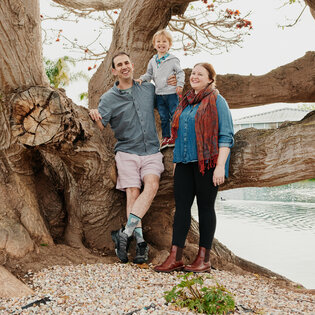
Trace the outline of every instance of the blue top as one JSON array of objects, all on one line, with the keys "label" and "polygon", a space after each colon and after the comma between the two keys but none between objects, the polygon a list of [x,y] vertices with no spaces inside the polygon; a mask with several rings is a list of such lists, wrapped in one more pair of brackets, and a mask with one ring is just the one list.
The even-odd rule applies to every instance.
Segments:
[{"label": "blue top", "polygon": [[[198,161],[197,147],[195,127],[195,116],[200,103],[195,106],[189,104],[182,112],[179,121],[179,126],[175,143],[175,147],[173,153],[173,163],[186,163]],[[219,129],[218,134],[218,143],[219,147],[232,147],[234,143],[234,133],[232,117],[226,100],[218,93],[216,103],[218,115],[218,125]],[[225,176],[228,177],[228,173],[230,157],[229,153],[225,166]]]},{"label": "blue top", "polygon": [[101,116],[103,125],[106,126],[109,122],[114,132],[117,142],[115,146],[115,152],[120,151],[137,155],[142,156],[154,154],[158,152],[160,146],[157,134],[154,114],[155,88],[153,84],[144,82],[140,85],[134,81],[131,90],[120,90],[117,86],[117,81],[112,88],[101,96],[99,103],[98,109]]}]

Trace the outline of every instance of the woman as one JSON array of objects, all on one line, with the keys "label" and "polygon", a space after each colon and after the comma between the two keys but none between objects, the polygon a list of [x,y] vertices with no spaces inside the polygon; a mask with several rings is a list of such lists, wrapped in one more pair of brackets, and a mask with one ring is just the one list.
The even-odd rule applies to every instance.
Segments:
[{"label": "woman", "polygon": [[[195,65],[191,73],[190,80],[191,90],[187,92],[175,112],[172,125],[172,136],[176,138],[174,152],[174,190],[176,209],[174,218],[172,247],[170,254],[164,263],[153,269],[158,272],[170,272],[176,270],[184,270],[190,272],[210,272],[210,251],[216,227],[216,218],[214,206],[219,184],[223,184],[228,174],[229,157],[230,149],[233,145],[233,124],[230,111],[226,101],[215,88],[215,82],[216,74],[211,64],[205,63],[200,63]],[[198,255],[192,264],[184,266],[182,259],[182,253],[191,222],[191,207],[196,195],[198,209],[200,238]]]}]

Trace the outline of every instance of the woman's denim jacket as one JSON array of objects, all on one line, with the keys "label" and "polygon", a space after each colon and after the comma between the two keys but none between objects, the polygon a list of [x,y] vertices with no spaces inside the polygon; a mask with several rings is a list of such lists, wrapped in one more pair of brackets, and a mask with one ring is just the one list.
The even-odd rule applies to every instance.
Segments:
[{"label": "woman's denim jacket", "polygon": [[[178,131],[173,154],[173,163],[186,163],[198,161],[195,127],[195,116],[200,103],[195,106],[189,105],[184,109],[180,117]],[[218,115],[218,126],[219,124],[218,143],[219,147],[232,147],[234,143],[234,133],[232,117],[226,100],[218,93],[216,103]],[[225,176],[228,177],[230,153],[225,164]]]}]

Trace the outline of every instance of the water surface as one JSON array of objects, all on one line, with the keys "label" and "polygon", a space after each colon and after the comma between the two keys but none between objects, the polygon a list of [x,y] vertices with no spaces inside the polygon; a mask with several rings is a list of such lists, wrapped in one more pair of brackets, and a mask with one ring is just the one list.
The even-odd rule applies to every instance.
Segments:
[{"label": "water surface", "polygon": [[[242,188],[219,192],[216,204],[217,221],[216,238],[236,254],[241,257],[263,266],[311,289],[315,289],[315,181],[305,181],[284,186],[265,188]],[[196,204],[193,205],[193,215],[197,217]]]}]

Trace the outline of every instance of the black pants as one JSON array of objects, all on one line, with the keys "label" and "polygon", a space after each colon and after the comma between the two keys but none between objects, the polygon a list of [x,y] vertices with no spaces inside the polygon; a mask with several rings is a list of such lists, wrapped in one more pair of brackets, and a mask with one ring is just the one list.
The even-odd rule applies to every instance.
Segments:
[{"label": "black pants", "polygon": [[174,176],[174,190],[176,209],[174,217],[173,230],[173,237],[172,244],[182,248],[184,247],[186,238],[191,224],[191,207],[196,195],[198,209],[200,238],[199,242],[199,246],[209,249],[211,248],[214,236],[216,225],[216,216],[214,208],[215,199],[217,195],[218,187],[213,185],[213,173],[214,169],[206,169],[204,175],[201,174],[198,168],[198,162],[186,163],[177,163]]}]

